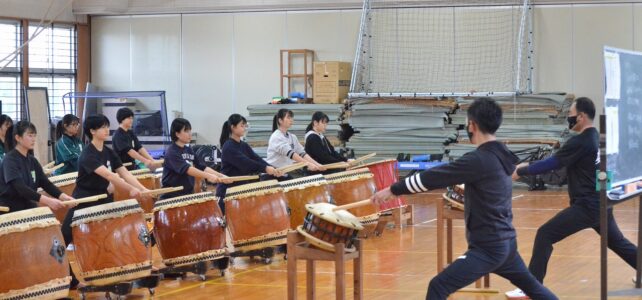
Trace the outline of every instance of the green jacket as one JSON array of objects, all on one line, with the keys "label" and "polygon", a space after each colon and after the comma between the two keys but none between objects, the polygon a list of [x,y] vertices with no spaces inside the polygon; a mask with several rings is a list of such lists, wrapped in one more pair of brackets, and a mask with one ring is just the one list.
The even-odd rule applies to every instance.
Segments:
[{"label": "green jacket", "polygon": [[3,160],[6,153],[4,146],[4,143],[0,142],[0,163]]},{"label": "green jacket", "polygon": [[66,164],[63,167],[55,171],[54,175],[59,175],[78,171],[78,159],[82,151],[84,145],[80,139],[76,137],[73,137],[63,134],[62,138],[56,142],[56,165],[62,163]]}]

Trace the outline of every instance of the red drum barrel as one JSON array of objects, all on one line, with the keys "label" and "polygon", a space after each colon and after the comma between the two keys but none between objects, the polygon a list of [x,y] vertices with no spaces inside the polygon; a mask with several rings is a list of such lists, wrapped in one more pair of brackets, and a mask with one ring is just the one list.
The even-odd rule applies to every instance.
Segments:
[{"label": "red drum barrel", "polygon": [[163,200],[156,202],[154,209],[154,232],[160,254],[165,265],[170,266],[190,265],[202,261],[208,261],[223,258],[225,253],[225,227],[222,213],[218,205],[218,198],[211,192],[197,193]]},{"label": "red drum barrel", "polygon": [[50,209],[45,207],[42,207],[0,215],[0,267],[0,299],[55,299],[67,297],[71,279],[69,272],[69,262],[65,252],[66,248],[61,231],[61,226]]},{"label": "red drum barrel", "polygon": [[[398,181],[398,177],[397,160],[383,160],[370,163],[358,167],[367,167],[374,176],[374,180],[376,185],[377,191],[387,188]],[[379,208],[380,211],[385,211],[406,206],[407,204],[404,198],[398,197],[381,204]]]},{"label": "red drum barrel", "polygon": [[75,246],[75,254],[80,270],[79,278],[92,285],[105,285],[150,276],[152,267],[149,236],[142,209],[136,200],[124,200],[91,207],[75,211],[72,220],[72,233]]},{"label": "red drum barrel", "polygon": [[283,190],[278,181],[270,180],[232,187],[228,189],[225,198],[225,206],[228,228],[232,237],[232,243],[237,250],[244,251],[255,250],[287,243],[287,233],[290,227],[290,220],[287,211],[287,204]]}]

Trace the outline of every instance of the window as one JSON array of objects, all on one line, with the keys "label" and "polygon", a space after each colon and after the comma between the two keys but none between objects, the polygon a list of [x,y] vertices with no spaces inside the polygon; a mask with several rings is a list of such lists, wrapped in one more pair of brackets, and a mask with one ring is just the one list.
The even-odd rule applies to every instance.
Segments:
[{"label": "window", "polygon": [[19,21],[0,20],[0,61],[0,96],[0,101],[2,101],[2,113],[8,115],[14,120],[19,120],[20,111],[21,79],[21,71],[22,59],[21,55],[11,56],[6,60],[3,59],[13,52],[20,46],[21,38],[21,27]]},{"label": "window", "polygon": [[[76,28],[72,25],[51,25],[48,27],[44,28],[38,36],[32,40],[29,46],[29,86],[34,87],[46,87],[48,91],[50,112],[52,113],[51,117],[62,117],[66,114],[71,113],[75,113],[75,106],[72,102],[68,101],[64,104],[62,96],[67,93],[75,91],[76,77]],[[29,35],[32,37],[38,28],[37,24],[29,25]]]}]

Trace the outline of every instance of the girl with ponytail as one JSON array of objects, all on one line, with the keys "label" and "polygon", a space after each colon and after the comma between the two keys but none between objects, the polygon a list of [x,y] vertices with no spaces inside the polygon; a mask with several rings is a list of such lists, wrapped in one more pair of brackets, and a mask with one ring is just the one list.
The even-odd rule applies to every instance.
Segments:
[{"label": "girl with ponytail", "polygon": [[[308,155],[321,164],[328,164],[347,161],[347,159],[343,157],[337,152],[329,141],[324,135],[330,118],[325,113],[318,111],[313,114],[312,119],[306,130],[305,141],[306,139],[305,151]],[[340,169],[336,170],[340,172]]]},{"label": "girl with ponytail", "polygon": [[6,153],[13,149],[13,123],[12,119],[8,116],[3,113],[0,117],[0,162],[2,161]]},{"label": "girl with ponytail", "polygon": [[292,111],[287,109],[280,109],[274,117],[273,122],[273,132],[269,140],[267,152],[267,162],[278,168],[284,167],[292,164],[295,162],[302,162],[306,163],[309,171],[325,171],[325,168],[318,163],[313,158],[306,154],[304,147],[300,144],[296,136],[287,130],[292,126],[294,116]]},{"label": "girl with ponytail", "polygon": [[63,167],[55,171],[55,175],[59,175],[78,171],[78,160],[83,149],[83,144],[78,136],[80,125],[80,119],[76,116],[72,114],[67,114],[57,123],[56,130],[56,137],[57,141],[55,145],[56,157],[56,165],[64,163]]},{"label": "girl with ponytail", "polygon": [[[29,153],[33,151],[36,141],[37,132],[35,126],[28,121],[23,120],[18,122],[13,126],[15,134],[11,136],[5,136],[6,139],[13,139],[15,143],[15,148],[7,153],[4,158],[0,172],[0,205],[9,207],[11,213],[37,207],[37,201],[55,210],[65,207],[62,201],[73,200],[70,196],[63,193],[53,184],[49,180],[45,174],[41,165],[35,157]],[[47,194],[41,194],[36,191],[41,187]]]},{"label": "girl with ponytail", "polygon": [[[247,122],[245,118],[239,114],[232,114],[223,125],[220,138],[220,145],[222,149],[221,166],[221,173],[230,176],[241,176],[265,173],[275,177],[282,177],[283,175],[254,152],[250,146],[240,139],[246,134],[247,128]],[[221,209],[224,212],[223,200],[225,196],[227,188],[236,185],[248,183],[249,182],[237,182],[230,184],[218,184],[216,194],[219,198]]]}]

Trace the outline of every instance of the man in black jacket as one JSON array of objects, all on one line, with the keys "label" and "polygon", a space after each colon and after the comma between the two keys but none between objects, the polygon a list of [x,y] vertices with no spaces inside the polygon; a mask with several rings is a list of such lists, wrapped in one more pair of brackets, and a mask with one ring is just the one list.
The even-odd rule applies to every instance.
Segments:
[{"label": "man in black jacket", "polygon": [[506,278],[534,299],[558,299],[555,295],[536,280],[526,267],[517,250],[516,235],[512,222],[512,184],[511,177],[518,159],[504,145],[496,140],[495,133],[502,121],[502,110],[491,98],[481,98],[474,101],[467,113],[468,120],[466,130],[472,143],[478,145],[477,149],[466,154],[452,163],[425,171],[406,178],[375,194],[373,201],[380,203],[399,195],[425,192],[429,190],[465,183],[465,213],[466,235],[469,247],[468,251],[430,281],[426,299],[435,300],[445,299],[452,293],[491,272]]},{"label": "man in black jacket", "polygon": [[[548,262],[553,251],[553,245],[571,235],[584,229],[591,228],[599,233],[599,192],[595,190],[596,184],[595,174],[599,166],[599,133],[592,123],[595,116],[595,107],[591,99],[582,97],[575,100],[569,111],[568,121],[570,129],[579,133],[564,144],[554,155],[547,159],[519,165],[513,175],[515,180],[522,176],[541,174],[564,167],[567,169],[570,205],[557,214],[538,229],[535,239],[529,269],[539,281],[543,282],[547,270]],[[637,247],[624,237],[613,216],[613,210],[608,209],[608,247],[632,267],[636,269],[637,261]],[[505,294],[510,298],[518,298],[523,293],[517,289]]]}]

